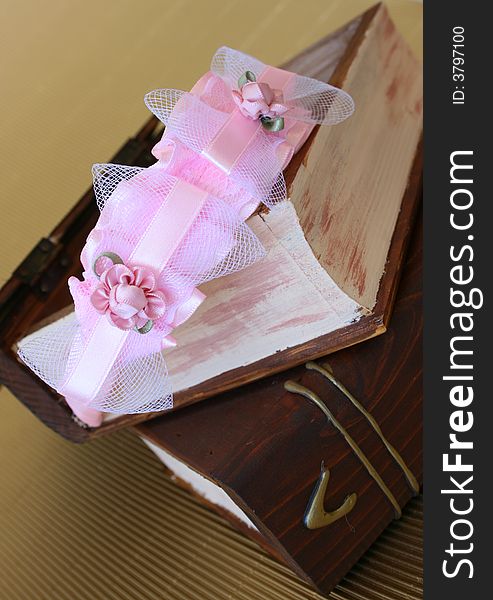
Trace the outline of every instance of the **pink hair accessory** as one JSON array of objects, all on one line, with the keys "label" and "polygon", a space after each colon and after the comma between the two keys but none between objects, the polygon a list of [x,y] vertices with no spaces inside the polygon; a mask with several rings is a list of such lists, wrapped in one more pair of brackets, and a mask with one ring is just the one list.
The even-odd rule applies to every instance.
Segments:
[{"label": "pink hair accessory", "polygon": [[210,73],[189,93],[174,89],[157,89],[145,96],[146,105],[166,126],[165,136],[179,141],[193,151],[211,162],[260,202],[270,206],[286,199],[286,189],[282,172],[291,159],[300,139],[304,141],[315,124],[331,125],[339,123],[351,115],[354,109],[353,99],[344,91],[319,81],[267,65],[252,57],[227,47],[221,47],[212,58]]},{"label": "pink hair accessory", "polygon": [[171,333],[197,311],[206,297],[197,287],[209,280],[246,268],[265,254],[264,248],[244,221],[262,201],[269,207],[287,197],[282,171],[316,124],[335,124],[347,118],[354,109],[350,95],[327,84],[269,66],[247,55],[223,46],[214,55],[210,71],[199,80],[190,93],[165,89],[145,95],[146,104],[167,126],[162,139],[152,151],[158,162],[146,169],[108,164],[93,166],[95,195],[101,214],[82,251],[83,279],[69,278],[68,285],[74,301],[75,312],[19,343],[19,357],[46,383],[63,395],[75,414],[88,426],[99,426],[104,412],[124,414],[165,410],[172,407],[172,393],[163,352],[177,343]]}]

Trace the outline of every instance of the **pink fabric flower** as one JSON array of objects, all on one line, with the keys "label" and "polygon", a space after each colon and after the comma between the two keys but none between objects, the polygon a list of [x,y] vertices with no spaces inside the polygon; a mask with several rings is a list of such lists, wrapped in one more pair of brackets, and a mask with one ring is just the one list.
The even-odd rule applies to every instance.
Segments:
[{"label": "pink fabric flower", "polygon": [[248,82],[242,86],[240,91],[232,90],[234,100],[237,105],[244,116],[254,119],[258,119],[261,117],[267,117],[274,118],[279,116],[286,112],[288,108],[282,104],[282,92],[278,90],[273,90],[267,83],[257,82]]},{"label": "pink fabric flower", "polygon": [[164,316],[166,309],[165,297],[162,291],[156,289],[156,279],[151,270],[142,266],[128,267],[123,264],[115,264],[101,274],[99,284],[91,296],[91,302],[98,312],[107,316],[111,323],[121,329],[126,330],[143,327],[149,320],[154,321]]}]

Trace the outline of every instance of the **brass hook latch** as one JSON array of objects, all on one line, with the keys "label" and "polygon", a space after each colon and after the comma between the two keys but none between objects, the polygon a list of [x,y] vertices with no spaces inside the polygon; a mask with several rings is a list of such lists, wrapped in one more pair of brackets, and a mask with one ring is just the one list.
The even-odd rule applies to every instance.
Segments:
[{"label": "brass hook latch", "polygon": [[[358,445],[348,432],[334,416],[318,395],[308,388],[290,380],[285,382],[284,386],[287,391],[293,392],[303,396],[311,401],[320,408],[325,415],[329,423],[335,426],[337,430],[341,433],[363,465],[366,469],[369,475],[372,477],[393,506],[395,513],[395,518],[400,518],[401,514],[401,508],[395,497],[385,483],[379,474]],[[305,514],[310,511],[311,506],[313,499],[313,495]]]},{"label": "brass hook latch", "polygon": [[[358,445],[317,394],[308,388],[293,381],[289,380],[283,385],[287,391],[301,395],[311,401],[323,412],[327,419],[342,435],[366,469],[369,475],[373,478],[393,507],[396,519],[401,517],[401,508],[394,495]],[[324,501],[330,476],[330,469],[325,469],[322,462],[321,473],[316,483],[304,514],[303,521],[307,529],[315,529],[327,526],[349,513],[354,507],[357,501],[357,494],[353,492],[348,496],[340,507],[333,511],[327,513],[324,508]],[[407,482],[415,495],[419,492],[419,483],[398,452],[386,438],[376,420],[364,407],[334,375],[330,368],[325,368],[312,361],[306,364],[307,369],[316,371],[328,380],[349,399],[352,404],[366,419],[370,425],[380,438],[387,450],[403,472]]]},{"label": "brass hook latch", "polygon": [[326,512],[324,506],[325,496],[330,476],[330,469],[325,469],[322,462],[321,472],[320,476],[313,490],[303,518],[304,523],[306,528],[312,530],[328,526],[349,513],[355,507],[357,500],[357,493],[351,493],[345,500],[340,507],[330,512]]}]

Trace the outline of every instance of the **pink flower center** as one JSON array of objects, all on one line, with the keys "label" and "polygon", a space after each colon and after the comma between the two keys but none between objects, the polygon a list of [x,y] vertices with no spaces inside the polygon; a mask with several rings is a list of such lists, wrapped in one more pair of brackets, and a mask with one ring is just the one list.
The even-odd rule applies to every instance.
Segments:
[{"label": "pink flower center", "polygon": [[287,111],[287,107],[282,102],[282,92],[271,88],[267,83],[249,81],[242,86],[240,91],[233,90],[233,97],[243,115],[254,119],[258,119],[262,117],[274,118],[281,115]]},{"label": "pink flower center", "polygon": [[110,306],[112,311],[117,315],[123,318],[130,318],[134,316],[142,310],[146,308],[148,302],[144,290],[134,285],[120,284],[113,288],[115,291],[113,296],[110,291]]}]

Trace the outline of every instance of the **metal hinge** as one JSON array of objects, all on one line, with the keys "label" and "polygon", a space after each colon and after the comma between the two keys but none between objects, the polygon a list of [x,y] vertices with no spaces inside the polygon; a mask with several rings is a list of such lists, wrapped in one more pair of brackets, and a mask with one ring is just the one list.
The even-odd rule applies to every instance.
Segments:
[{"label": "metal hinge", "polygon": [[63,245],[48,238],[42,238],[29,254],[14,272],[14,276],[43,295],[48,294],[58,282],[63,273],[65,272],[71,263],[71,259],[63,250]]}]

